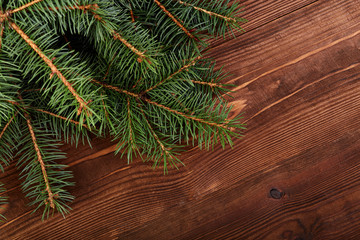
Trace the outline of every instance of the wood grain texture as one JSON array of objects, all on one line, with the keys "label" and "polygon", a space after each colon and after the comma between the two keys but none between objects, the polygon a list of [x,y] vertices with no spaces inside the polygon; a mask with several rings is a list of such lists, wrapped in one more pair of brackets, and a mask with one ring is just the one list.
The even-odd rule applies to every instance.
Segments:
[{"label": "wood grain texture", "polygon": [[235,39],[216,41],[208,54],[233,75],[227,81],[236,85],[233,99],[234,107],[233,114],[244,111],[244,120],[248,126],[243,140],[237,140],[234,149],[222,150],[219,146],[212,152],[205,152],[193,147],[181,157],[186,166],[177,171],[170,171],[169,176],[162,176],[162,169],[154,170],[139,160],[130,165],[112,154],[114,147],[111,142],[100,139],[95,139],[92,150],[87,145],[75,149],[67,145],[68,158],[65,162],[74,171],[76,186],[71,191],[76,197],[71,214],[64,220],[58,215],[42,223],[38,212],[30,215],[32,208],[25,205],[27,201],[19,188],[18,171],[14,166],[10,166],[0,180],[6,184],[11,201],[6,210],[9,221],[0,226],[0,239],[246,239],[289,240],[360,239],[360,0],[326,0],[312,1],[302,0],[264,1],[246,0],[244,17],[251,21],[245,26],[247,32]]}]

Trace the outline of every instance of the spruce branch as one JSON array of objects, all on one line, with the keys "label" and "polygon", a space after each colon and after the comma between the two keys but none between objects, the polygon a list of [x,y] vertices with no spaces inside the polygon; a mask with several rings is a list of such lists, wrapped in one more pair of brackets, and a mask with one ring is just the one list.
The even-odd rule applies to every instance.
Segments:
[{"label": "spruce branch", "polygon": [[[110,1],[90,0],[11,0],[1,3],[0,16],[0,170],[17,158],[17,166],[21,169],[22,189],[32,201],[30,205],[43,209],[43,218],[56,211],[65,216],[70,208],[67,204],[75,198],[66,190],[71,185],[72,172],[63,170],[68,167],[56,162],[65,159],[65,154],[58,149],[63,142],[77,146],[80,141],[91,143],[91,136],[110,137],[118,142],[115,152],[127,157],[128,164],[137,155],[145,161],[153,161],[153,168],[162,165],[165,174],[170,166],[177,168],[181,162],[177,155],[188,145],[209,148],[217,143],[233,145],[233,138],[241,137],[242,125],[239,116],[229,118],[231,107],[223,97],[229,90],[229,86],[220,82],[227,76],[214,68],[214,61],[202,58],[203,51],[208,44],[205,40],[236,29],[241,29],[239,24],[243,20],[235,16],[240,12],[236,1],[230,5],[228,0],[114,0]],[[0,208],[3,203],[0,184]]]}]

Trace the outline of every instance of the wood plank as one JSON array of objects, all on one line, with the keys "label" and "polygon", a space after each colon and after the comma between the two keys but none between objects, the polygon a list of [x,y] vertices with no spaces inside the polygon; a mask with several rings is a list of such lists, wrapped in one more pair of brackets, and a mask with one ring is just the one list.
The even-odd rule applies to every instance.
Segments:
[{"label": "wood plank", "polygon": [[[359,160],[360,140],[360,100],[360,20],[360,1],[326,0],[312,3],[305,1],[262,1],[247,1],[255,8],[262,7],[257,14],[259,25],[241,37],[221,44],[213,48],[210,53],[234,75],[228,81],[237,85],[234,100],[235,112],[245,111],[244,118],[248,125],[245,139],[236,141],[236,149],[223,151],[218,147],[212,152],[206,152],[193,148],[181,158],[187,166],[164,177],[161,170],[153,171],[149,166],[138,161],[128,166],[125,162],[112,155],[113,144],[100,140],[95,140],[94,149],[83,146],[74,151],[68,146],[69,157],[66,161],[74,172],[77,184],[72,190],[76,197],[71,215],[65,220],[57,215],[42,224],[39,213],[30,215],[32,208],[23,205],[27,202],[18,187],[17,171],[12,165],[1,180],[6,183],[11,202],[6,213],[10,221],[0,227],[3,239],[220,239],[359,239],[360,195],[360,166]],[[274,15],[277,9],[294,9],[269,21],[262,18],[272,6]],[[275,189],[284,194],[279,200],[270,196],[270,189]]]}]

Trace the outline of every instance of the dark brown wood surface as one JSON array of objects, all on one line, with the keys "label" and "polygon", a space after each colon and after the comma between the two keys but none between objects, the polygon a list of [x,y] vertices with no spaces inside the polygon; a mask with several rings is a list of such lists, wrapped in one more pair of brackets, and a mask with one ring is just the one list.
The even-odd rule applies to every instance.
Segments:
[{"label": "dark brown wood surface", "polygon": [[211,153],[194,148],[180,157],[187,166],[164,177],[161,169],[153,171],[149,164],[138,161],[130,165],[120,158],[113,155],[113,143],[99,139],[95,140],[92,149],[84,145],[77,149],[67,146],[68,158],[65,162],[74,171],[76,186],[71,191],[76,197],[71,214],[64,220],[59,214],[44,222],[40,220],[40,212],[31,215],[33,208],[26,206],[28,202],[21,191],[15,166],[11,166],[0,177],[9,190],[10,203],[5,211],[9,221],[0,226],[0,239],[224,239],[341,240],[360,239],[360,0],[247,0],[242,2],[245,12],[242,16],[250,20],[244,27],[247,32],[232,39],[214,41],[208,55],[215,57],[219,65],[226,65],[224,70],[233,74],[227,81],[234,84],[233,114],[242,112],[247,126],[244,139],[236,141],[234,149],[222,150],[219,146]]}]

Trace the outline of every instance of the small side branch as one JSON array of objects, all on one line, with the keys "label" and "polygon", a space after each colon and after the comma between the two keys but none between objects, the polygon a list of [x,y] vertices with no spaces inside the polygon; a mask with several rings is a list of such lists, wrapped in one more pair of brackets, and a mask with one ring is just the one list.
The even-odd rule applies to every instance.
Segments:
[{"label": "small side branch", "polygon": [[7,124],[5,125],[0,134],[0,139],[1,139],[7,129],[14,119],[17,114],[17,112],[16,112],[13,117],[9,120]]},{"label": "small side branch", "polygon": [[35,151],[37,155],[37,159],[40,164],[43,176],[45,182],[46,190],[48,194],[48,199],[51,208],[55,208],[54,201],[54,195],[51,190],[47,174],[45,164],[43,161],[37,142],[34,131],[31,124],[30,116],[26,113],[25,112],[25,116],[28,128],[31,135],[31,136]]},{"label": "small side branch", "polygon": [[153,101],[145,97],[141,94],[138,94],[121,89],[111,85],[100,82],[96,80],[91,80],[94,82],[114,91],[125,94],[129,96],[131,96],[137,99],[141,99],[146,102],[150,104],[166,110],[181,116],[187,119],[192,120],[211,126],[219,127],[220,128],[227,129],[227,126],[223,124],[220,124],[209,121],[199,118],[194,117],[170,108],[168,107]]},{"label": "small side branch", "polygon": [[190,67],[195,65],[197,61],[202,57],[200,56],[198,56],[188,64],[182,67],[177,71],[171,74],[170,76],[163,80],[158,83],[152,87],[151,87],[141,93],[144,94],[148,92],[153,90],[161,85],[165,82],[169,80],[179,73],[189,68]]},{"label": "small side branch", "polygon": [[94,79],[91,80],[91,81],[97,84],[101,85],[106,88],[113,90],[117,92],[126,94],[127,95],[131,96],[135,98],[139,98],[140,96],[141,95],[131,92],[130,92],[126,90],[124,90],[114,86],[101,82]]},{"label": "small side branch", "polygon": [[68,120],[67,118],[56,114],[45,110],[34,108],[33,109],[33,110],[44,113],[57,118],[61,119],[65,121],[68,121],[76,125],[81,125],[86,128],[87,128],[89,127],[85,124],[80,124],[80,122],[73,120],[72,119]]},{"label": "small side branch", "polygon": [[130,9],[130,13],[133,24],[135,21],[135,19],[133,11],[132,5],[130,1],[128,1],[129,3]]},{"label": "small side branch", "polygon": [[113,36],[115,40],[119,40],[120,41],[132,51],[137,55],[139,56],[138,61],[138,62],[142,62],[142,61],[145,57],[144,52],[142,52],[137,49],[125,39],[118,33],[114,30],[113,31]]},{"label": "small side branch", "polygon": [[221,128],[225,129],[227,128],[226,125],[222,124],[214,123],[215,122],[210,122],[206,120],[199,118],[194,117],[170,108],[168,107],[153,101],[147,98],[142,98],[144,101],[150,104],[166,110],[170,112],[174,113],[183,117],[187,119],[196,121],[207,125]]},{"label": "small side branch", "polygon": [[14,22],[10,21],[9,22],[10,25],[24,40],[41,58],[50,68],[52,70],[52,74],[50,75],[50,79],[55,73],[63,83],[68,89],[70,92],[75,98],[80,105],[79,109],[77,114],[80,115],[81,111],[87,106],[87,103],[80,97],[76,91],[63,75],[52,62],[41,50]]},{"label": "small side branch", "polygon": [[228,22],[232,22],[236,23],[238,21],[234,18],[233,18],[221,15],[214,12],[209,11],[195,6],[191,4],[181,1],[177,1],[181,4],[185,6],[188,6],[193,8],[197,10],[205,13],[211,16],[213,16],[223,19]]},{"label": "small side branch", "polygon": [[151,132],[156,141],[159,145],[162,151],[172,159],[172,157],[168,150],[160,140],[158,136],[155,132],[150,123],[147,119],[146,115],[143,110],[141,106],[139,104],[140,110],[141,112],[144,117],[145,120],[147,124],[148,125]]},{"label": "small side branch", "polygon": [[162,9],[164,13],[172,19],[190,38],[196,39],[195,38],[180,22],[166,9],[158,0],[154,0],[155,3]]}]

